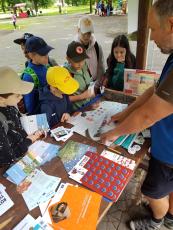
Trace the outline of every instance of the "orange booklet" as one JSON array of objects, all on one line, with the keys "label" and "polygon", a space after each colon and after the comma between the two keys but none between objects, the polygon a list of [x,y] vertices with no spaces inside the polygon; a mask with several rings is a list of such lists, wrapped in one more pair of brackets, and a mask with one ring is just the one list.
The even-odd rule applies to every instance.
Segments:
[{"label": "orange booklet", "polygon": [[53,229],[58,230],[92,230],[96,230],[96,226],[98,218],[99,210],[102,197],[98,194],[96,193],[80,187],[68,186],[62,198],[59,202],[54,204],[49,207],[49,213],[52,223],[52,225]]}]

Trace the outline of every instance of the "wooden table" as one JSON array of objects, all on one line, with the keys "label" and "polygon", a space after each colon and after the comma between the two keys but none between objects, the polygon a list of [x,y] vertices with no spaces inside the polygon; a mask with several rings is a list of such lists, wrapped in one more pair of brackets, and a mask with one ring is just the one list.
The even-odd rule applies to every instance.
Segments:
[{"label": "wooden table", "polygon": [[[6,170],[6,168],[0,168],[0,182],[6,187],[6,191],[9,195],[15,204],[13,204],[15,205],[0,217],[0,229],[3,230],[10,230],[14,227],[29,213],[35,218],[37,218],[40,214],[41,216],[40,210],[38,207],[33,210],[30,213],[22,197],[16,190],[16,185],[15,185],[7,180],[3,177],[3,174]],[[60,177],[62,178],[62,182],[68,182],[74,184],[76,184],[76,182],[68,178],[68,175],[64,168],[64,167],[60,159],[57,157],[50,162],[46,163],[42,168],[44,172],[51,175]],[[80,142],[86,144],[97,147],[97,152],[100,153],[105,149],[105,146],[80,135],[76,133],[74,133],[74,134],[70,139],[74,141]],[[147,142],[146,141],[142,148],[138,153],[133,156],[127,153],[127,151],[121,148],[114,147],[112,148],[117,149],[120,151],[126,156],[133,159],[137,162],[137,166],[140,163],[148,149],[149,143]],[[108,202],[103,199],[102,199],[100,207],[98,222],[98,224],[111,206],[113,202]],[[45,141],[52,143],[57,143],[53,138],[49,137]],[[110,96],[108,95],[110,97],[112,96],[112,92],[110,91],[109,90]],[[131,99],[134,100],[134,98]],[[108,98],[111,99],[113,98]]]}]

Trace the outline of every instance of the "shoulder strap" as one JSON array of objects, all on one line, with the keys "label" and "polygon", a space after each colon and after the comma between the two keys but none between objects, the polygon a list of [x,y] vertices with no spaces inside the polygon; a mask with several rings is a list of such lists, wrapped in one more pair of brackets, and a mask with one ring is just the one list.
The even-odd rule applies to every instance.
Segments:
[{"label": "shoulder strap", "polygon": [[5,132],[7,134],[9,129],[7,119],[3,113],[1,111],[0,114],[0,122],[1,122]]},{"label": "shoulder strap", "polygon": [[30,67],[26,67],[24,70],[23,75],[22,73],[21,79],[23,79],[23,76],[25,73],[31,76],[33,80],[34,84],[35,87],[39,88],[41,86],[40,83],[39,79],[37,75],[34,70]]},{"label": "shoulder strap", "polygon": [[99,47],[97,41],[96,41],[94,45],[96,52],[97,57],[97,61],[99,61]]}]

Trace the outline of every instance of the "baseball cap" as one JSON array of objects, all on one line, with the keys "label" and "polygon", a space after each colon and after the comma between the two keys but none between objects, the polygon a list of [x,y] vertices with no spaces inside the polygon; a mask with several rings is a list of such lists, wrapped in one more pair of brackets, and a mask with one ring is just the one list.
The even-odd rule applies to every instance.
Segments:
[{"label": "baseball cap", "polygon": [[27,52],[32,52],[30,53],[34,52],[42,56],[44,56],[48,54],[53,49],[51,46],[47,45],[47,44],[42,38],[34,36],[31,37],[26,40],[25,47]]},{"label": "baseball cap", "polygon": [[79,62],[87,58],[89,58],[87,54],[86,55],[86,51],[84,45],[79,42],[72,41],[74,42],[71,42],[68,46],[66,54],[68,55],[66,56],[70,58],[75,62]]},{"label": "baseball cap", "polygon": [[13,42],[19,45],[24,44],[25,44],[27,39],[35,35],[31,34],[32,33],[24,33],[22,37],[14,40]]},{"label": "baseball cap", "polygon": [[83,16],[83,17],[79,19],[78,23],[78,27],[80,30],[82,34],[87,33],[89,32],[94,33],[94,30],[93,23],[90,17],[88,16]]},{"label": "baseball cap", "polygon": [[69,95],[74,93],[79,87],[79,83],[74,79],[66,68],[58,66],[53,66],[55,67],[49,67],[49,68],[47,72],[47,76],[46,74],[47,81],[49,85],[54,87],[58,89],[65,94],[67,94]]},{"label": "baseball cap", "polygon": [[0,94],[6,94],[10,93],[17,94],[27,94],[31,92],[34,86],[34,84],[30,82],[28,82],[21,80],[21,79],[13,69],[7,66],[2,66],[4,67],[0,67]]}]

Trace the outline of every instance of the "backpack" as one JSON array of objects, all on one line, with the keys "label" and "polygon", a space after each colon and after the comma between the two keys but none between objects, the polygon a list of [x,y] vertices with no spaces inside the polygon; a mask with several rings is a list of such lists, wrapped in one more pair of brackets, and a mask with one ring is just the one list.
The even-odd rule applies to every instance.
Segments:
[{"label": "backpack", "polygon": [[[39,89],[41,87],[39,79],[37,75],[33,69],[29,67],[26,67],[23,72],[21,76],[21,79],[23,79],[24,74],[27,74],[31,76],[33,80],[34,86],[34,88]],[[26,110],[23,98],[22,99],[18,104],[18,108],[21,113],[25,114],[26,112]]]},{"label": "backpack", "polygon": [[[21,78],[22,80],[25,73],[31,76],[33,80],[34,86],[34,88],[38,89],[41,88],[40,82],[38,77],[34,70],[30,67],[28,67],[28,62],[26,62],[25,65],[26,67],[23,72],[21,76]],[[22,99],[18,104],[18,108],[20,112],[24,114],[25,113],[26,113],[25,105],[24,104],[24,100]],[[52,58],[49,57],[49,61],[47,65],[46,64],[47,70],[50,66],[54,66],[58,65],[56,61]]]}]

